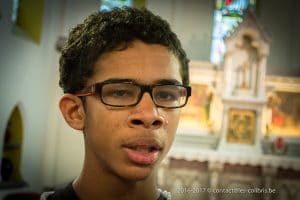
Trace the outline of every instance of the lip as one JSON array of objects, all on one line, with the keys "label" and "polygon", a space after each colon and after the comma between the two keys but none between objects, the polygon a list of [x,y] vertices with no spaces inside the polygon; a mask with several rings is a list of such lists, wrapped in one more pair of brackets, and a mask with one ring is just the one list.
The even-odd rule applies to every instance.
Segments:
[{"label": "lip", "polygon": [[123,145],[122,146],[123,149],[129,160],[136,164],[143,165],[151,165],[155,163],[158,160],[159,154],[162,149],[162,145],[158,140],[154,139],[139,139],[132,141]]}]

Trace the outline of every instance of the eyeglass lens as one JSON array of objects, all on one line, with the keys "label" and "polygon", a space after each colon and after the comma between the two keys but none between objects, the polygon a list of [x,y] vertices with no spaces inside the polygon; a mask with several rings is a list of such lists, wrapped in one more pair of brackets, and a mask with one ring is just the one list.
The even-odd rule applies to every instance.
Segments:
[{"label": "eyeglass lens", "polygon": [[[141,95],[142,90],[140,86],[134,84],[128,83],[112,83],[108,84],[103,84],[101,92],[101,98],[104,103],[109,105],[116,106],[128,106],[137,104],[140,99],[142,94]],[[152,96],[154,102],[157,106],[168,107],[178,107],[184,105],[186,101],[186,88],[182,86],[172,85],[157,85],[153,87],[151,96]]]}]

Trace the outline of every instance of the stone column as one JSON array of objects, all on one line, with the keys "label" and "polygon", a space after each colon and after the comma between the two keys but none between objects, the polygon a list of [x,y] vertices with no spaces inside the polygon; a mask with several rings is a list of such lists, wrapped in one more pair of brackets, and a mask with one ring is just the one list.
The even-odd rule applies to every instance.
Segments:
[{"label": "stone column", "polygon": [[[264,189],[271,189],[271,190],[275,189],[274,187],[273,180],[276,175],[277,171],[277,168],[268,166],[264,166],[266,167],[262,167],[262,172],[264,185]],[[264,200],[272,200],[272,197],[273,193],[271,193],[267,192],[269,193],[264,193]]]},{"label": "stone column", "polygon": [[[219,177],[221,173],[223,170],[223,163],[212,161],[208,163],[210,164],[209,165],[210,181],[210,188],[211,190],[216,189],[219,187]],[[217,193],[210,192],[209,194],[208,192],[209,200],[217,200],[218,198]]]}]

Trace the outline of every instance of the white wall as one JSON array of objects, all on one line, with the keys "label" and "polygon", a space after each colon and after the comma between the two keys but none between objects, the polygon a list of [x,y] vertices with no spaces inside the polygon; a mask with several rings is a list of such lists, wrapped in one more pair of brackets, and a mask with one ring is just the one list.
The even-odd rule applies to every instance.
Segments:
[{"label": "white wall", "polygon": [[[41,173],[42,169],[41,164],[45,142],[46,129],[49,118],[50,104],[52,100],[52,96],[55,82],[57,73],[57,54],[54,49],[54,44],[57,34],[59,21],[56,18],[56,7],[58,4],[54,1],[45,1],[46,7],[44,13],[41,43],[37,44],[27,39],[16,35],[11,32],[12,28],[12,23],[10,19],[12,7],[12,0],[2,0],[0,6],[2,17],[0,21],[0,34],[1,38],[0,53],[0,90],[1,94],[0,101],[0,149],[3,149],[3,141],[6,125],[12,111],[15,105],[20,105],[23,119],[24,131],[23,144],[22,148],[21,171],[23,177],[28,183],[31,188],[35,189],[39,189],[41,181]],[[0,158],[2,153],[0,150]]]},{"label": "white wall", "polygon": [[[272,40],[270,50],[270,55],[268,59],[267,73],[272,75],[295,76],[300,77],[300,12],[297,11],[300,9],[300,1],[296,0],[289,0],[285,1],[277,0],[273,0],[272,2],[266,1],[259,1],[257,10],[258,18],[266,30],[266,31],[270,33]],[[185,1],[179,0],[166,0],[162,1],[158,0],[148,0],[148,7],[155,13],[160,15],[169,22],[181,41],[188,56],[191,60],[209,61],[210,59],[211,43],[213,24],[214,1],[208,0],[189,0]]]},{"label": "white wall", "polygon": [[195,60],[210,61],[210,51],[212,35],[213,15],[214,5],[213,1],[207,0],[189,0],[185,1],[179,0],[169,0],[165,1],[153,0],[148,0],[148,8],[165,19],[170,23],[172,28],[178,36],[190,60]]},{"label": "white wall", "polygon": [[[62,93],[61,88],[57,88],[55,95],[56,96],[53,100],[52,105],[53,110],[50,114],[50,118],[48,126],[47,140],[47,144],[44,156],[48,158],[44,160],[43,185],[48,187],[57,186],[68,183],[77,176],[80,172],[83,161],[83,140],[81,132],[71,129],[64,121],[58,109],[58,102]],[[99,1],[95,0],[88,0],[84,1],[78,0],[65,0],[61,7],[61,16],[62,28],[61,35],[67,36],[72,27],[79,23],[82,23],[85,18],[93,12],[97,11],[99,7]],[[57,82],[54,84],[58,85],[58,73],[57,76]]]},{"label": "white wall", "polygon": [[286,76],[296,76],[300,77],[300,11],[299,13],[300,6],[300,2],[297,0],[288,0],[284,1],[278,0],[273,0],[272,3],[268,1],[261,1],[258,8],[259,8],[258,17],[261,22],[266,29],[271,35],[272,42],[270,48],[270,55],[268,61],[267,73]]},{"label": "white wall", "polygon": [[[2,0],[0,6],[2,17],[0,21],[0,34],[1,38],[0,53],[0,90],[1,94],[0,107],[0,140],[3,141],[6,125],[14,106],[19,105],[21,109],[24,126],[24,136],[22,149],[21,170],[24,179],[29,185],[31,189],[40,190],[43,185],[51,185],[62,182],[78,172],[80,168],[80,163],[83,157],[83,147],[80,134],[75,135],[65,124],[58,109],[58,101],[62,93],[61,89],[58,86],[58,63],[59,55],[55,49],[55,43],[59,35],[67,35],[71,27],[80,22],[90,13],[98,10],[99,4],[98,0],[80,1],[69,0],[61,1],[45,0],[45,5],[41,43],[37,44],[23,37],[17,36],[11,32],[12,27],[12,23],[10,19],[12,7],[12,0]],[[3,149],[3,145],[0,141],[0,148]],[[2,153],[0,150],[0,157]]]}]

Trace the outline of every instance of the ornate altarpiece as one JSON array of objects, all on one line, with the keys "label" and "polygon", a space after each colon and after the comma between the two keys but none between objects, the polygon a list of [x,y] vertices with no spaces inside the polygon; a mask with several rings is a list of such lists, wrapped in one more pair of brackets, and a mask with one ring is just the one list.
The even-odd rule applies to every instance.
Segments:
[{"label": "ornate altarpiece", "polygon": [[[300,79],[295,78],[272,76],[266,76],[267,60],[269,53],[270,38],[256,18],[252,13],[248,13],[245,19],[229,37],[225,39],[226,49],[222,66],[216,66],[208,62],[194,61],[190,62],[190,76],[194,94],[191,99],[192,103],[183,112],[183,117],[180,122],[174,145],[160,170],[158,180],[162,187],[171,191],[175,199],[300,199],[300,128],[296,123],[297,115],[293,116],[294,124],[290,123],[288,127],[292,127],[296,137],[285,137],[290,135],[272,133],[273,130],[289,130],[284,129],[287,123],[280,129],[276,128],[273,122],[279,123],[278,118],[274,119],[274,105],[279,105],[271,101],[278,97],[282,99],[286,96],[295,98],[292,102],[300,107],[300,103],[297,99],[300,92]],[[224,193],[213,193],[203,192],[203,188],[218,189],[252,189],[256,188],[263,189],[270,188],[275,193],[236,193],[232,194]],[[198,191],[182,194],[177,188],[198,188]],[[285,107],[280,107],[282,111]]]}]

